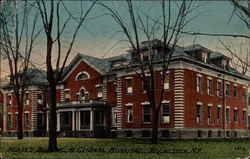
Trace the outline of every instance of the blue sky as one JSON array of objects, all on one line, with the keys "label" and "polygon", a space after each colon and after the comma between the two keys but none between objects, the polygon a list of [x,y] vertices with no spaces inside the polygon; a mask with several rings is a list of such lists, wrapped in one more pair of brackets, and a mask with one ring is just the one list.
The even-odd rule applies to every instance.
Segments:
[{"label": "blue sky", "polygon": [[[82,26],[79,32],[75,44],[68,62],[79,52],[97,57],[108,57],[126,53],[129,47],[128,43],[122,42],[115,46],[114,45],[121,40],[127,39],[122,33],[118,33],[121,29],[110,16],[104,14],[109,12],[99,5],[96,5],[89,15],[83,27]],[[198,16],[183,29],[186,31],[191,31],[209,33],[219,33],[242,34],[249,34],[249,31],[240,19],[234,14],[229,24],[229,20],[233,10],[233,7],[230,2],[224,1],[194,1],[193,5],[194,7],[201,4],[204,4],[193,11],[187,18]],[[198,43],[205,46],[211,50],[221,52],[225,54],[227,53],[218,42],[218,38],[222,39],[225,43],[229,42],[237,45],[240,41],[248,45],[246,39],[234,38],[217,37],[197,36],[191,36],[183,35],[183,36],[178,43],[181,46],[191,45],[193,43]],[[152,18],[157,18],[161,14],[160,9],[160,1],[134,1],[135,7],[141,14],[146,13]],[[32,58],[33,61],[40,64],[44,63],[45,59],[46,49],[45,36],[43,31],[38,42],[39,42],[34,51],[35,54]],[[127,12],[125,3],[121,1],[105,1],[105,4],[107,4],[121,15],[125,22],[127,22]],[[67,41],[70,41],[72,33],[75,23],[72,21],[68,26],[63,37],[62,41],[66,42],[63,46],[65,51],[67,47]],[[70,11],[76,15],[79,13],[80,5],[80,1],[64,1]],[[173,16],[177,14],[177,8],[175,2],[172,0],[172,8],[171,8]],[[65,20],[68,15],[62,8],[61,13],[61,18]],[[90,4],[90,2],[83,1],[84,8],[87,8]],[[2,70],[8,71],[7,65],[3,65]],[[39,23],[40,27],[43,23]],[[141,38],[142,41],[146,39]],[[44,64],[40,66],[43,68]],[[181,2],[178,1],[177,4]]]}]

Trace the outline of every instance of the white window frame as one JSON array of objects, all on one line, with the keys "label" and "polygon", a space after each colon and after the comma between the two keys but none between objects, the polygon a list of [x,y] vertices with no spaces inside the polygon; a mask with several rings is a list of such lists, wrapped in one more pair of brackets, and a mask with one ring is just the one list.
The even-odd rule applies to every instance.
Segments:
[{"label": "white window frame", "polygon": [[[133,104],[129,103],[125,105],[126,107],[126,122],[128,123],[132,123],[133,121],[134,116],[133,115]],[[130,117],[131,115],[131,119],[130,121]]]},{"label": "white window frame", "polygon": [[[162,123],[167,124],[171,123],[170,122],[170,101],[168,101],[164,100],[163,102],[162,100]],[[163,110],[164,104],[167,104],[168,106],[168,115],[164,115],[164,108]]]},{"label": "white window frame", "polygon": [[[126,80],[125,79],[126,83],[126,93],[130,95],[133,94],[133,78],[125,78]],[[128,81],[130,81],[131,79],[131,86],[128,86]]]},{"label": "white window frame", "polygon": [[222,107],[223,106],[219,105],[217,107],[217,124],[220,125],[222,124]]},{"label": "white window frame", "polygon": [[217,95],[218,97],[222,97],[222,86],[223,88],[222,81],[221,80],[217,80]]},{"label": "white window frame", "polygon": [[[151,122],[151,108],[149,104],[143,104],[142,107],[142,120],[144,124],[150,124]],[[149,121],[145,121],[145,120],[144,116],[147,115],[149,115]],[[149,108],[149,112],[146,113],[148,114],[145,114],[145,109],[143,108],[148,107]]]},{"label": "white window frame", "polygon": [[[76,81],[78,81],[90,79],[90,76],[88,72],[84,71],[80,72],[76,75],[75,80]],[[87,76],[87,78],[82,79],[78,79],[79,76],[83,74],[86,74]]]},{"label": "white window frame", "polygon": [[[212,124],[212,115],[213,117],[212,113],[213,114],[212,110],[213,106],[212,104],[208,104],[207,118],[207,122],[208,124]],[[209,119],[209,117],[210,117],[210,118]]]},{"label": "white window frame", "polygon": [[[12,128],[12,122],[13,124],[12,119],[12,113],[7,113],[7,126],[8,128]],[[10,115],[10,120],[9,118]]]},{"label": "white window frame", "polygon": [[203,81],[202,83],[203,79],[202,81],[202,75],[198,74],[197,76],[196,83],[196,89],[197,93],[200,93],[201,95],[202,91],[202,85]]},{"label": "white window frame", "polygon": [[[24,127],[26,128],[30,128],[30,114],[27,110],[24,114]],[[28,119],[27,121],[26,114],[28,114]],[[27,123],[28,120],[28,125]]]},{"label": "white window frame", "polygon": [[[165,75],[165,79],[163,83],[164,85],[163,84],[164,90],[170,90],[170,74],[168,70]],[[167,81],[165,80],[168,79]]]},{"label": "white window frame", "polygon": [[[212,78],[208,78],[207,81],[207,91],[208,95],[213,95],[213,79]],[[210,84],[211,84],[211,85],[210,86]]]},{"label": "white window frame", "polygon": [[[103,96],[103,89],[102,85],[98,84],[100,85],[96,85],[96,94],[97,98],[101,98],[102,100]],[[100,90],[102,91],[98,92],[98,88],[102,89]]]},{"label": "white window frame", "polygon": [[230,122],[230,107],[228,105],[226,108],[226,121],[229,122]]},{"label": "white window frame", "polygon": [[[203,119],[202,116],[203,118],[203,114],[202,103],[201,102],[197,102],[196,105],[196,120],[197,124],[202,124]],[[197,109],[200,108],[199,110]]]}]

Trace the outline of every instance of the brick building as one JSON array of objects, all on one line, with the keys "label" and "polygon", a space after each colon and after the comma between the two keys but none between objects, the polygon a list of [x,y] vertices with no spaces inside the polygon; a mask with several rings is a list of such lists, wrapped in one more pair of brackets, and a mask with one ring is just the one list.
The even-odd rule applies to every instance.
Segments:
[{"label": "brick building", "polygon": [[[249,78],[229,66],[230,59],[222,54],[212,51],[200,45],[196,45],[188,47],[176,47],[174,51],[167,75],[166,81],[164,81],[164,98],[162,102],[162,108],[160,116],[159,133],[159,137],[174,138],[194,138],[249,137],[248,124],[249,113],[247,93],[249,84]],[[137,78],[138,75],[135,70],[135,64],[139,59],[147,60],[147,56],[143,52],[147,51],[147,45],[141,49],[141,56],[131,51],[127,54],[111,58],[101,59],[81,54],[77,55],[67,68],[64,74],[64,78],[58,88],[57,130],[61,136],[103,136],[108,134],[118,137],[148,137],[151,135],[152,119],[152,112],[149,106],[149,102],[143,86],[143,82]],[[156,68],[159,67],[158,71],[155,71],[155,86],[157,95],[160,91],[161,75],[162,73],[157,61],[161,60],[162,51],[162,46],[157,44],[154,48],[157,53],[154,60]]]},{"label": "brick building", "polygon": [[[44,126],[45,121],[44,110],[43,110],[46,105],[46,87],[47,83],[46,76],[46,72],[40,70],[34,69],[30,69],[28,72],[29,78],[27,86],[25,90],[24,100],[23,117],[23,126],[24,136],[42,136],[45,132],[45,124]],[[3,135],[8,136],[16,136],[17,134],[18,126],[17,122],[18,112],[16,101],[12,85],[9,83],[2,87],[4,103],[3,101]]]},{"label": "brick building", "polygon": [[[249,78],[229,66],[230,59],[220,53],[214,52],[200,45],[195,45],[188,47],[182,47],[176,46],[166,76],[164,83],[164,97],[162,101],[162,109],[160,114],[159,133],[159,138],[209,138],[232,137],[249,137],[249,131],[248,127],[249,123],[250,115],[248,104]],[[140,54],[131,51],[127,54],[110,58],[104,58],[102,59],[82,54],[78,54],[64,71],[63,78],[57,88],[57,129],[59,136],[94,137],[104,137],[108,136],[119,137],[147,137],[151,136],[152,121],[152,113],[142,80],[138,79],[138,72],[136,72],[136,63],[140,60],[147,60],[147,43],[143,42]],[[31,122],[30,126],[24,130],[28,132],[40,132],[40,136],[48,129],[49,121],[42,118],[48,118],[48,108],[45,108],[45,102],[40,106],[38,106],[39,100],[38,93],[45,88],[34,84],[29,90],[29,103],[25,110]],[[15,130],[15,101],[11,97],[11,88],[5,88],[4,97],[4,132],[11,132]],[[156,70],[154,75],[156,80],[155,83],[156,94],[159,94],[161,90],[160,85],[162,78],[162,71],[158,63],[161,59],[162,55],[162,46],[160,42],[153,47],[156,54],[154,61]],[[42,115],[43,110],[46,112]]]}]

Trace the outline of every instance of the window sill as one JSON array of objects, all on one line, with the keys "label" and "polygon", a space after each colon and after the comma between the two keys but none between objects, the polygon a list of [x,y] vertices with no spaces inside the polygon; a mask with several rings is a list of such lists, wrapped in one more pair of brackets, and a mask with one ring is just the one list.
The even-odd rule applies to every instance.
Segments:
[{"label": "window sill", "polygon": [[170,92],[172,90],[170,89],[164,89],[164,92]]},{"label": "window sill", "polygon": [[213,94],[208,94],[208,96],[213,96]]},{"label": "window sill", "polygon": [[143,122],[142,124],[146,125],[150,125],[152,123],[150,122]]},{"label": "window sill", "polygon": [[134,94],[130,93],[125,94],[128,96],[132,96]]}]

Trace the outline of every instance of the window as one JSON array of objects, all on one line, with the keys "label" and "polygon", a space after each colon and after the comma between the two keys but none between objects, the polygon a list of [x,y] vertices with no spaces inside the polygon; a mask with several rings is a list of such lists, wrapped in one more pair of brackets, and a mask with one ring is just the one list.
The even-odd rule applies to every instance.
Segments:
[{"label": "window", "polygon": [[127,94],[132,94],[133,93],[132,82],[132,77],[131,79],[127,79],[126,82]]},{"label": "window", "polygon": [[201,104],[197,104],[197,122],[198,124],[202,123],[202,105]]},{"label": "window", "polygon": [[29,93],[25,93],[24,96],[24,105],[29,105]]},{"label": "window", "polygon": [[43,105],[43,93],[38,93],[37,96],[37,104],[39,105]]},{"label": "window", "polygon": [[70,90],[64,90],[64,101],[70,101]]},{"label": "window", "polygon": [[[149,90],[151,86],[151,77],[149,76],[145,76],[145,83],[143,80],[143,92],[147,92],[146,91],[147,86],[148,86]],[[147,85],[146,85],[146,84],[147,84]]]},{"label": "window", "polygon": [[102,86],[97,86],[96,89],[97,99],[102,99],[103,95],[102,90]]},{"label": "window", "polygon": [[230,83],[226,83],[226,96],[230,96]]},{"label": "window", "polygon": [[83,101],[88,101],[89,99],[89,95],[87,91],[84,90],[86,89],[81,88],[78,94],[78,100]]},{"label": "window", "polygon": [[87,72],[81,72],[76,76],[76,80],[84,80],[89,79],[89,76]]},{"label": "window", "polygon": [[143,105],[143,123],[150,123],[151,119],[150,121],[150,105]]},{"label": "window", "polygon": [[243,95],[243,101],[246,101],[247,99],[246,92],[246,88],[243,88],[243,93],[242,91]]},{"label": "window", "polygon": [[238,88],[235,84],[234,86],[234,97],[237,97],[238,95]]},{"label": "window", "polygon": [[170,123],[170,106],[169,108],[170,104],[171,103],[163,103],[162,106],[162,122],[165,123]]},{"label": "window", "polygon": [[238,110],[236,109],[234,109],[234,122],[238,122]]},{"label": "window", "polygon": [[220,125],[222,124],[222,111],[221,107],[218,107],[217,110],[217,124]]},{"label": "window", "polygon": [[127,117],[127,122],[130,122],[128,123],[133,122],[133,110],[132,106],[126,106],[127,111],[126,109]]},{"label": "window", "polygon": [[202,60],[203,62],[208,63],[208,53],[204,52],[202,54]]},{"label": "window", "polygon": [[198,93],[202,93],[202,76],[198,75],[197,78],[197,91]]},{"label": "window", "polygon": [[208,124],[211,124],[212,122],[212,106],[208,106],[208,117],[207,121],[208,119]]},{"label": "window", "polygon": [[212,79],[208,79],[207,82],[207,84],[208,94],[211,95],[213,94],[213,86]]},{"label": "window", "polygon": [[221,96],[220,97],[222,96],[222,83],[223,82],[219,81],[217,83],[217,96]]},{"label": "window", "polygon": [[7,114],[7,120],[8,128],[12,128],[12,115],[11,114]]},{"label": "window", "polygon": [[222,67],[225,69],[227,66],[227,60],[223,59],[222,62]]},{"label": "window", "polygon": [[12,97],[10,93],[8,96],[7,94],[7,106],[11,106],[12,104]]},{"label": "window", "polygon": [[230,110],[227,106],[226,111],[226,121],[229,122],[230,120]]},{"label": "window", "polygon": [[164,85],[164,90],[166,90],[170,89],[170,77],[169,73],[167,73],[165,74]]},{"label": "window", "polygon": [[247,111],[243,110],[243,125],[247,125],[247,121],[246,118],[247,120],[246,112]]},{"label": "window", "polygon": [[30,120],[29,113],[25,113],[24,115],[25,121],[25,128],[29,128],[30,126]]}]

